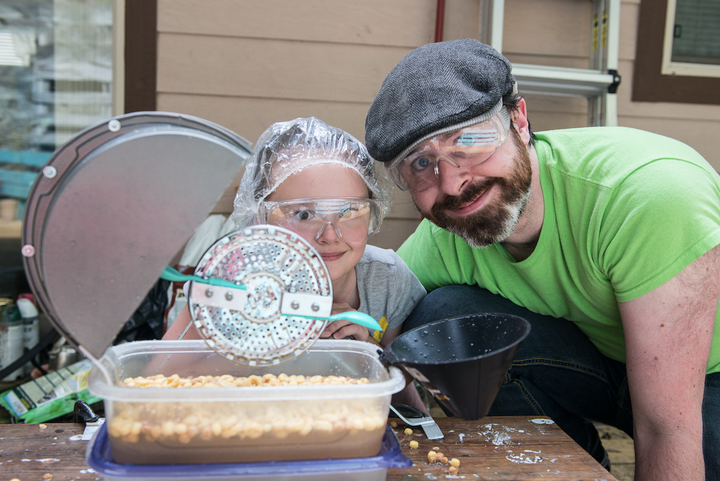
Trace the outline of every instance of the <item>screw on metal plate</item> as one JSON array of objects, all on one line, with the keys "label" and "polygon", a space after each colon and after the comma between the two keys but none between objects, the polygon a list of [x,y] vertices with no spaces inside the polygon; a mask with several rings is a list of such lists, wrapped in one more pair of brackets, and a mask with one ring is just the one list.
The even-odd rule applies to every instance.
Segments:
[{"label": "screw on metal plate", "polygon": [[297,301],[293,301],[291,304],[291,308],[296,310],[300,307],[298,302]]},{"label": "screw on metal plate", "polygon": [[231,301],[233,298],[233,296],[231,292],[226,292],[225,296],[226,300]]},{"label": "screw on metal plate", "polygon": [[53,178],[57,175],[57,171],[55,167],[51,166],[45,166],[42,170],[43,175],[47,178]]},{"label": "screw on metal plate", "polygon": [[22,255],[26,257],[30,257],[34,256],[35,252],[35,250],[34,246],[28,244],[28,245],[23,246],[21,250]]},{"label": "screw on metal plate", "polygon": [[210,298],[211,297],[213,296],[213,290],[211,289],[206,289],[205,293],[206,297]]},{"label": "screw on metal plate", "polygon": [[319,311],[320,307],[317,303],[313,303],[311,306],[311,310],[312,308],[313,312],[315,312]]},{"label": "screw on metal plate", "polygon": [[119,131],[121,127],[121,123],[116,119],[113,119],[108,122],[108,128],[111,132],[115,132]]}]

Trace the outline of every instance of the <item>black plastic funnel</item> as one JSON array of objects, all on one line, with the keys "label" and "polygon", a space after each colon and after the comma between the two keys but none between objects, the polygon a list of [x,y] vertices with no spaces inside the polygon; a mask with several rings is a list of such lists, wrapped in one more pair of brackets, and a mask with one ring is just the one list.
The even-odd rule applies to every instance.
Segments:
[{"label": "black plastic funnel", "polygon": [[411,330],[394,339],[380,355],[383,362],[402,367],[430,392],[448,409],[456,416],[468,420],[475,420],[486,416],[496,396],[503,379],[521,343],[530,332],[530,323],[522,318],[511,314],[488,313],[436,321]]}]

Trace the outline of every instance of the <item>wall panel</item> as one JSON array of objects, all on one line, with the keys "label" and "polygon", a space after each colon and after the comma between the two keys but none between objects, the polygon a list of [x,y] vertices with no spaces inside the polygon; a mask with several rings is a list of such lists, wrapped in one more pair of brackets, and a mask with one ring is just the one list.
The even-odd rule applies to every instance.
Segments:
[{"label": "wall panel", "polygon": [[413,47],[434,41],[433,31],[435,23],[435,0],[362,0],[261,0],[158,0],[160,12],[158,27],[159,33],[175,33],[265,39],[278,39],[350,44]]},{"label": "wall panel", "polygon": [[[314,115],[363,139],[365,114],[385,76],[409,50],[434,40],[436,0],[302,0],[158,0],[158,22],[157,109],[197,115],[230,128],[252,142],[272,122]],[[587,67],[590,42],[590,2],[586,0],[506,0],[504,36],[504,52],[512,62],[582,68]],[[719,170],[720,162],[715,133],[720,127],[720,106],[638,102],[630,101],[640,0],[622,0],[620,20],[620,73],[623,79],[618,92],[619,125],[642,128],[683,140],[698,150]],[[527,95],[529,115],[534,131],[587,125],[587,101],[582,98],[555,96]],[[397,248],[420,220],[408,194],[400,192],[381,233],[370,241],[378,246]],[[479,0],[446,0],[444,39],[477,38],[479,28]],[[230,212],[235,187],[227,191],[217,210]]]}]

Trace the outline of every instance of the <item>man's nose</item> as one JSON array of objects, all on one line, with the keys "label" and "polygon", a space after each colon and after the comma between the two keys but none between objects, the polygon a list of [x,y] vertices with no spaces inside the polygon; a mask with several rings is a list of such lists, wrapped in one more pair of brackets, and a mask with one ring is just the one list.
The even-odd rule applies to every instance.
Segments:
[{"label": "man's nose", "polygon": [[454,162],[444,157],[438,159],[436,167],[436,174],[438,177],[438,184],[441,191],[448,195],[456,196],[460,194],[465,187],[471,183],[472,179],[472,175],[469,170],[459,167]]},{"label": "man's nose", "polygon": [[[342,235],[339,229],[334,222],[330,221],[325,221],[316,234],[315,239],[316,241],[329,243],[334,242],[338,239],[342,239]],[[330,224],[331,228],[325,228]]]}]

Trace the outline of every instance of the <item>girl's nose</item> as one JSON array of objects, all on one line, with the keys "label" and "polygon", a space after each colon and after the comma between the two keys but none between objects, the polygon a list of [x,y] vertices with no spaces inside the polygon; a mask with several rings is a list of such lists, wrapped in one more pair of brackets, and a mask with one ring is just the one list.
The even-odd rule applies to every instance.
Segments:
[{"label": "girl's nose", "polygon": [[[324,241],[329,242],[334,241],[333,237],[337,237],[338,239],[342,239],[342,235],[340,230],[332,221],[328,221],[323,223],[321,227],[318,231],[315,237],[315,240],[318,241],[322,238]],[[332,225],[332,229],[325,229],[328,224]]]}]

